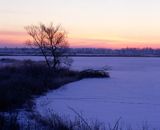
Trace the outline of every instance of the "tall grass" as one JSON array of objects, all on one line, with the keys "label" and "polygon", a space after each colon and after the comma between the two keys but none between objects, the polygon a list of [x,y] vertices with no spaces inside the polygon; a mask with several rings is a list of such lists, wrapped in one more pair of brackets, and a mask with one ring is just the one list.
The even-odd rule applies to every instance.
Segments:
[{"label": "tall grass", "polygon": [[70,119],[65,117],[61,117],[58,115],[54,113],[50,113],[50,116],[45,117],[36,112],[37,113],[32,113],[30,116],[31,121],[27,121],[22,124],[20,122],[17,113],[13,113],[6,115],[1,113],[0,116],[0,130],[158,130],[160,129],[155,129],[146,124],[142,124],[141,127],[131,127],[131,125],[125,125],[121,124],[120,119],[119,119],[114,123],[105,124],[97,121],[89,121],[84,118],[85,117],[76,116],[75,119]]},{"label": "tall grass", "polygon": [[104,74],[100,72],[84,71],[83,72],[75,71],[65,68],[61,68],[55,71],[51,70],[44,64],[40,62],[26,61],[22,61],[24,62],[19,62],[19,64],[14,64],[7,66],[0,67],[0,111],[8,111],[19,108],[22,108],[24,104],[28,102],[35,96],[41,95],[48,91],[52,89],[56,89],[67,83],[71,82],[85,78],[92,77],[108,77],[108,74]]},{"label": "tall grass", "polygon": [[18,115],[17,113],[12,113],[2,114],[1,112],[0,117],[0,130],[20,130],[20,125],[17,119]]},{"label": "tall grass", "polygon": [[33,95],[38,95],[42,94],[50,89],[56,89],[65,83],[73,81],[77,79],[78,72],[67,70],[69,69],[62,69],[57,72],[51,71],[44,65],[42,64],[36,64],[29,62],[24,62],[23,64],[19,65],[1,67],[0,70],[0,111],[4,111],[8,110],[22,106],[25,102],[33,97]]}]

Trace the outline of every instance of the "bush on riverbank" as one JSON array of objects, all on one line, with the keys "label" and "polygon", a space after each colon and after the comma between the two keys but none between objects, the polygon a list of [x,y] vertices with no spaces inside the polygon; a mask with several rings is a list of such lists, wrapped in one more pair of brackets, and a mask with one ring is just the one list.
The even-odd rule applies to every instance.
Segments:
[{"label": "bush on riverbank", "polygon": [[101,70],[97,70],[87,69],[88,70],[84,70],[80,72],[81,76],[87,78],[104,78],[109,77],[109,73]]},{"label": "bush on riverbank", "polygon": [[27,102],[35,96],[44,94],[46,92],[51,89],[56,89],[67,83],[71,82],[85,78],[94,77],[109,77],[109,73],[102,73],[98,71],[81,71],[83,72],[75,71],[66,68],[62,68],[55,71],[50,70],[43,62],[23,61],[24,62],[19,62],[19,64],[14,64],[7,66],[0,67],[0,111],[7,111],[19,108],[21,108],[23,104]]}]

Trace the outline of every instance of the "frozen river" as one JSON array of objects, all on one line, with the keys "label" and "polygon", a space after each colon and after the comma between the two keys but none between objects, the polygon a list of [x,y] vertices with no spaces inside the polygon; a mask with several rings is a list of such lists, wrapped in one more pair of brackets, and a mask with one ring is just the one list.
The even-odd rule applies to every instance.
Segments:
[{"label": "frozen river", "polygon": [[68,108],[71,107],[80,112],[86,117],[90,119],[98,119],[98,120],[106,123],[110,122],[114,122],[121,117],[122,122],[136,126],[140,126],[146,122],[154,127],[160,127],[160,58],[124,58],[102,57],[90,58],[78,57],[74,59],[73,68],[76,69],[97,68],[101,68],[106,65],[111,67],[110,73],[111,77],[110,79],[86,79],[66,85],[62,88],[56,91],[50,92],[46,96],[42,97],[37,100],[37,108],[41,114],[46,114],[48,108],[62,115],[64,114],[72,117],[76,114]]},{"label": "frozen river", "polygon": [[72,117],[76,116],[75,114],[69,107],[73,108],[77,111],[82,113],[84,117],[93,120],[97,119],[101,122],[105,122],[106,123],[110,122],[114,122],[121,117],[121,121],[124,123],[131,124],[135,126],[139,126],[147,122],[154,127],[160,127],[160,58],[143,58],[109,57],[74,57],[74,62],[72,68],[76,69],[97,68],[99,69],[107,65],[111,68],[110,72],[111,78],[107,79],[86,79],[76,82],[68,84],[61,88],[55,91],[52,91],[41,97],[36,100],[37,109],[42,115],[47,115],[48,109],[60,114]]}]

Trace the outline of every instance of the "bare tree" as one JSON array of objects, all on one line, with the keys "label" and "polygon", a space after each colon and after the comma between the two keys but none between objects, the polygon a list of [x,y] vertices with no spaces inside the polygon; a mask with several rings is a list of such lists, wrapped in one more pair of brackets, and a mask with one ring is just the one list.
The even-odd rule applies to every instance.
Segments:
[{"label": "bare tree", "polygon": [[60,25],[56,26],[53,26],[52,22],[49,26],[47,26],[44,24],[39,24],[38,26],[34,25],[31,25],[24,28],[26,29],[28,34],[30,35],[32,39],[27,42],[28,45],[31,46],[39,48],[41,52],[45,59],[46,63],[47,64],[49,68],[51,68],[55,70],[61,67],[62,64],[64,64],[68,66],[71,65],[72,60],[70,59],[65,55],[69,48],[69,46],[67,40],[67,36],[66,32],[62,29]]}]

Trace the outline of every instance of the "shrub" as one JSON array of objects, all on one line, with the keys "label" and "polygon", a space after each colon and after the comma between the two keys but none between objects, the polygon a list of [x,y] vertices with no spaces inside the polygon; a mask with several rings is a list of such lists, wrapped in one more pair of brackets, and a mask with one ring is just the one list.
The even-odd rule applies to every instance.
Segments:
[{"label": "shrub", "polygon": [[104,78],[108,77],[106,78],[110,77],[108,72],[107,72],[100,70],[86,69],[88,70],[85,70],[81,72],[80,72],[82,79],[83,77],[88,78]]}]

